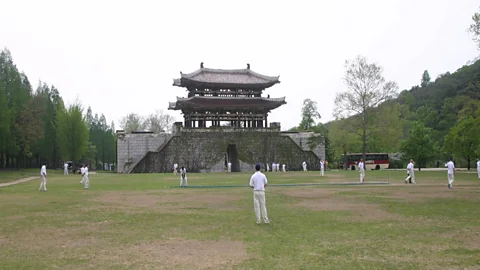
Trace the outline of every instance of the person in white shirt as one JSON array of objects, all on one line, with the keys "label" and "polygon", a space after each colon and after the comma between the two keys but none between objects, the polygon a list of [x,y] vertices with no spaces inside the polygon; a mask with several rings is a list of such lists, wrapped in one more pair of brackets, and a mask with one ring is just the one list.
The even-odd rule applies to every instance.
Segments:
[{"label": "person in white shirt", "polygon": [[84,174],[84,181],[85,185],[84,187],[85,189],[89,189],[89,184],[88,169],[88,165],[85,165],[84,168],[83,172]]},{"label": "person in white shirt", "polygon": [[358,167],[360,174],[360,182],[362,183],[364,182],[365,174],[365,167],[363,159],[360,159],[359,164],[358,162]]},{"label": "person in white shirt", "polygon": [[452,189],[453,187],[454,177],[455,171],[455,167],[453,161],[452,163],[452,159],[450,159],[450,161],[445,164],[445,167],[447,167],[448,184],[448,188]]},{"label": "person in white shirt", "polygon": [[64,175],[68,175],[68,163],[65,163],[64,166]]},{"label": "person in white shirt", "polygon": [[266,167],[266,171],[269,172],[270,170],[269,164],[267,162]]},{"label": "person in white shirt", "polygon": [[173,167],[173,171],[175,176],[177,175],[177,171],[178,165],[176,162]]},{"label": "person in white shirt", "polygon": [[286,172],[286,165],[284,164],[282,164],[282,171],[285,172]]},{"label": "person in white shirt", "polygon": [[416,184],[415,180],[414,171],[414,162],[412,158],[407,166],[407,175],[408,175],[406,179],[405,180],[405,184],[409,183]]},{"label": "person in white shirt", "polygon": [[80,168],[80,173],[82,176],[80,183],[80,184],[84,184],[85,180],[84,182],[84,172],[85,166],[82,164]]},{"label": "person in white shirt", "polygon": [[302,163],[303,171],[307,171],[307,165],[305,161]]},{"label": "person in white shirt", "polygon": [[46,185],[47,179],[47,174],[46,167],[47,163],[45,162],[41,168],[41,173],[40,171],[41,177],[41,182],[40,186],[39,191],[42,191],[42,187],[44,191],[47,191]]},{"label": "person in white shirt", "polygon": [[320,175],[323,176],[324,176],[324,169],[325,169],[324,165],[324,161],[322,160],[320,160]]},{"label": "person in white shirt", "polygon": [[272,167],[271,171],[274,172],[275,172],[275,168],[276,170],[275,165],[275,164],[276,163],[272,162]]},{"label": "person in white shirt", "polygon": [[254,211],[256,216],[256,220],[257,224],[261,224],[262,217],[265,224],[270,223],[267,214],[265,194],[265,189],[267,185],[268,181],[265,175],[260,172],[260,164],[256,164],[255,167],[256,171],[251,177],[249,185],[253,189],[254,193]]},{"label": "person in white shirt", "polygon": [[231,166],[232,166],[231,162],[228,162],[227,167],[228,165],[228,172],[231,172]]},{"label": "person in white shirt", "polygon": [[183,187],[188,187],[188,183],[186,173],[186,168],[185,168],[182,166],[180,170],[181,177],[180,180],[180,186]]},{"label": "person in white shirt", "polygon": [[480,181],[480,157],[477,162],[477,170],[478,178]]}]

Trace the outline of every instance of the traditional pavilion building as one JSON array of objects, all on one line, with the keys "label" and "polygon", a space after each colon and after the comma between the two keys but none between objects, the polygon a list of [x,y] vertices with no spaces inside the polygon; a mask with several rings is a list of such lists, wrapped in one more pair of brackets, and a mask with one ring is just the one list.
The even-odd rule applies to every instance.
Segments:
[{"label": "traditional pavilion building", "polygon": [[280,82],[278,76],[268,76],[257,73],[251,70],[248,63],[246,69],[236,69],[230,70],[205,68],[202,61],[199,69],[191,73],[185,74],[180,71],[181,77],[174,80],[173,86],[184,87],[188,92],[188,98],[177,97],[177,102],[169,102],[169,110],[181,110],[184,117],[184,127],[189,128],[199,128],[229,126],[243,128],[264,128],[268,127],[268,114],[273,110],[285,104],[285,97],[278,98],[262,97],[262,92],[266,89]]}]

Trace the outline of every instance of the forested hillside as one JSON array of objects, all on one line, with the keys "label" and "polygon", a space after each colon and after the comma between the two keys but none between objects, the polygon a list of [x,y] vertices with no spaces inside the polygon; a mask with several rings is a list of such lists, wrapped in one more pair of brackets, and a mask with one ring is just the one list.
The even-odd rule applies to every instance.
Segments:
[{"label": "forested hillside", "polygon": [[103,163],[115,163],[116,158],[115,149],[115,128],[113,124],[109,124],[103,114],[94,113],[89,107],[86,112],[79,100],[66,107],[58,89],[43,83],[39,83],[38,88],[34,90],[26,74],[18,70],[9,51],[5,49],[0,54],[0,169],[9,168],[18,168],[39,167],[41,163],[46,162],[50,168],[60,168],[63,162],[72,161],[76,164],[80,162],[88,162],[91,168],[102,168]]}]

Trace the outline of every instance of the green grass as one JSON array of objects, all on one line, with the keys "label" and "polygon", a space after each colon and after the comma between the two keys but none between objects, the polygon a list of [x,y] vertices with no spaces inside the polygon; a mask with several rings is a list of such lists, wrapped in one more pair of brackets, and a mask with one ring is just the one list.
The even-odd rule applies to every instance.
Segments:
[{"label": "green grass", "polygon": [[[477,268],[480,263],[480,183],[472,173],[457,173],[453,191],[446,188],[446,172],[416,172],[417,186],[402,184],[406,174],[402,171],[367,171],[366,181],[389,181],[395,185],[375,186],[268,187],[266,196],[268,213],[272,223],[256,225],[253,209],[252,190],[247,187],[251,173],[232,173],[188,174],[189,185],[245,185],[245,188],[190,189],[168,188],[179,185],[179,177],[171,174],[142,174],[122,175],[102,173],[90,176],[91,189],[87,191],[79,184],[80,176],[51,173],[47,184],[48,192],[38,192],[39,180],[12,186],[0,188],[0,269],[257,269],[454,269]],[[328,172],[322,179],[317,172],[266,173],[270,183],[332,183],[358,181],[358,173],[350,171]]]}]

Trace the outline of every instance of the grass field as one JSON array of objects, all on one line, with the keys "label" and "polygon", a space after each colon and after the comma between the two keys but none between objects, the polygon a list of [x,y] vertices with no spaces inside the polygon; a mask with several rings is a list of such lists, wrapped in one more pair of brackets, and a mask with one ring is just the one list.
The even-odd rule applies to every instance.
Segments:
[{"label": "grass field", "polygon": [[[38,192],[39,180],[12,186],[0,188],[0,269],[433,269],[480,269],[480,182],[474,173],[457,172],[453,191],[447,188],[446,172],[416,172],[417,185],[404,185],[405,170],[397,171],[367,171],[366,181],[389,181],[392,185],[374,186],[352,186],[328,185],[304,187],[268,187],[266,193],[268,214],[272,224],[256,225],[253,207],[252,190],[247,187],[251,173],[232,173],[188,174],[189,185],[245,185],[245,188],[167,188],[179,184],[179,178],[170,174],[136,174],[130,175],[100,174],[90,175],[91,190],[84,191],[78,175],[51,174],[47,184],[48,192]],[[322,179],[317,172],[266,173],[270,184],[299,183],[334,183],[358,181],[358,173],[349,171],[329,172]]]}]

